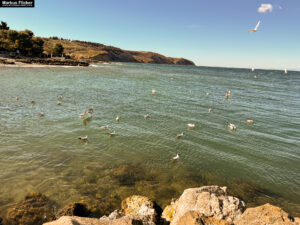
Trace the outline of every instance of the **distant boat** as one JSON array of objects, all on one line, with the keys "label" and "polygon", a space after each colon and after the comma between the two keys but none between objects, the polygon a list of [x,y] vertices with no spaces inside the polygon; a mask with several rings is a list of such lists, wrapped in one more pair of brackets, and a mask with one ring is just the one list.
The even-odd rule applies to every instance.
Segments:
[{"label": "distant boat", "polygon": [[285,74],[288,74],[288,70],[286,68],[284,71]]},{"label": "distant boat", "polygon": [[254,33],[252,32],[257,32],[257,30],[260,24],[260,21],[258,21],[258,22],[254,29],[249,31],[251,32]]}]

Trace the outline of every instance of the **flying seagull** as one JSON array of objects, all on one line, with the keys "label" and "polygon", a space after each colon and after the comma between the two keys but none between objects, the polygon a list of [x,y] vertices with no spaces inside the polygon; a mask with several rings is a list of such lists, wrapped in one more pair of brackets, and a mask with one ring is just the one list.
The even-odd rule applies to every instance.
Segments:
[{"label": "flying seagull", "polygon": [[249,31],[251,32],[254,33],[252,32],[257,32],[257,30],[260,24],[260,21],[258,21],[258,22],[254,29]]}]

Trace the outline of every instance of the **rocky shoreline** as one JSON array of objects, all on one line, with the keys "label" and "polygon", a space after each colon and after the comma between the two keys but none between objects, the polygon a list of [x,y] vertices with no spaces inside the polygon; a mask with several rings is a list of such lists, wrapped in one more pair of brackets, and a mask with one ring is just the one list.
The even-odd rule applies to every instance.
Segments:
[{"label": "rocky shoreline", "polygon": [[89,63],[87,62],[70,59],[63,59],[43,58],[22,58],[18,59],[6,58],[0,58],[0,64],[9,65],[20,65],[24,64],[37,65],[46,65],[65,66],[85,66],[83,67],[89,66]]},{"label": "rocky shoreline", "polygon": [[172,202],[163,209],[155,202],[145,196],[135,195],[125,198],[121,203],[121,209],[117,209],[108,215],[104,215],[100,218],[92,218],[95,211],[94,207],[85,203],[77,202],[71,203],[56,212],[55,203],[42,194],[36,193],[30,193],[22,200],[9,208],[3,221],[0,219],[0,225],[37,225],[41,224],[50,225],[147,225],[249,225],[300,225],[300,218],[294,218],[280,208],[267,203],[261,206],[246,208],[245,202],[238,198],[228,194],[227,187],[211,186],[204,186],[197,188],[190,188],[185,190],[177,200],[173,199]]}]

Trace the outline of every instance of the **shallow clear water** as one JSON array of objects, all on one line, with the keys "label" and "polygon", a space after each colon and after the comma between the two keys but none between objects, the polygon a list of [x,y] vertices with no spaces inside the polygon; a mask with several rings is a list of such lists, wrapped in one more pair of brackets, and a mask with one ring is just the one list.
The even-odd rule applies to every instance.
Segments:
[{"label": "shallow clear water", "polygon": [[[233,69],[139,64],[114,64],[82,68],[0,68],[0,211],[5,211],[12,203],[21,199],[29,192],[34,191],[44,193],[61,205],[88,197],[96,199],[116,198],[114,207],[119,204],[121,199],[132,193],[141,193],[158,200],[161,204],[172,197],[178,197],[184,188],[202,184],[237,185],[237,194],[243,182],[248,182],[264,190],[265,198],[282,207],[295,215],[300,214],[300,72],[290,72],[287,76],[282,71]],[[78,115],[89,107],[94,107],[94,117],[89,123],[83,124]],[[119,178],[118,171],[124,165],[134,166],[128,176]],[[110,138],[107,131],[100,130],[99,125],[107,125],[118,133],[117,137]],[[87,135],[89,139],[88,143],[81,143],[76,137]],[[233,132],[228,130],[228,123],[234,123],[238,129]],[[180,160],[174,164],[170,159],[180,152]],[[62,105],[56,106],[58,94],[63,96]],[[231,90],[231,99],[225,100],[225,90]],[[192,130],[187,129],[187,123],[195,123],[196,127]],[[184,131],[184,138],[177,140],[174,136]],[[255,120],[253,125],[245,124],[248,119]],[[38,117],[40,112],[45,112],[45,117]],[[150,119],[144,119],[144,114],[150,114]],[[116,123],[115,118],[120,115],[120,122]],[[34,100],[37,104],[31,105],[29,100]],[[156,90],[157,94],[151,95],[152,89]],[[212,108],[212,112],[208,114],[208,108]],[[19,95],[19,102],[14,98]],[[253,78],[255,73],[259,79]],[[252,199],[255,204],[260,202]]]}]

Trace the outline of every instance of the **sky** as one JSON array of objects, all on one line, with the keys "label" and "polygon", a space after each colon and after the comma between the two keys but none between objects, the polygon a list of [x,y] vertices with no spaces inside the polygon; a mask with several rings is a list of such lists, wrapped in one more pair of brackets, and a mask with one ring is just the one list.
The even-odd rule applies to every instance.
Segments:
[{"label": "sky", "polygon": [[[46,37],[55,36],[77,40],[97,42],[129,50],[140,50],[156,52],[167,56],[188,58],[200,66],[239,67],[245,68],[286,69],[300,70],[300,0],[190,0],[50,0],[35,0],[35,8],[0,8],[0,20],[6,21],[11,29],[19,30],[30,29],[38,36]],[[261,23],[256,33],[250,33],[249,30],[253,29],[260,19]]]}]

